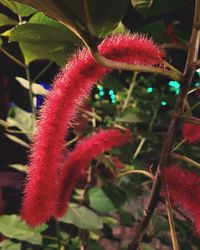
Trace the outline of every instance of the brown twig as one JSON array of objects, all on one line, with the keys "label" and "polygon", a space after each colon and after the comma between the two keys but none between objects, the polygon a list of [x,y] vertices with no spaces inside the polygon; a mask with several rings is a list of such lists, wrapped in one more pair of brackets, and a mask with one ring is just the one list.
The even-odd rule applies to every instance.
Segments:
[{"label": "brown twig", "polygon": [[[195,71],[195,67],[194,63],[197,59],[199,49],[200,37],[200,33],[198,29],[193,28],[191,37],[188,49],[187,58],[184,71],[180,94],[178,95],[175,106],[175,109],[170,122],[165,138],[161,152],[160,158],[152,188],[150,196],[145,215],[140,225],[137,227],[135,235],[130,245],[129,250],[136,250],[139,244],[143,238],[144,233],[145,233],[150,221],[154,211],[159,201],[159,197],[163,179],[162,172],[162,168],[166,166],[167,164],[170,153],[173,143],[177,126],[179,122],[181,116],[184,111],[185,102],[187,98],[187,94],[189,90]],[[194,27],[196,22],[199,20],[200,10],[200,0],[196,0],[194,20],[193,27]]]}]

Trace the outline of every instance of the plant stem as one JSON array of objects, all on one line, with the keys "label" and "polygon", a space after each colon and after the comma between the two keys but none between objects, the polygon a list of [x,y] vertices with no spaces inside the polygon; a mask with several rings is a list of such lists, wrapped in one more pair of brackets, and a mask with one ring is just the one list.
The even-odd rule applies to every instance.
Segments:
[{"label": "plant stem", "polygon": [[184,155],[179,154],[175,153],[171,153],[171,156],[175,158],[186,162],[198,168],[199,170],[200,168],[200,163],[197,162],[188,157],[187,157]]},{"label": "plant stem", "polygon": [[176,145],[171,151],[172,152],[176,151],[180,146],[186,142],[186,140],[184,139]]},{"label": "plant stem", "polygon": [[163,60],[163,62],[162,60],[163,64],[171,70],[177,72],[179,74],[181,74],[181,72],[173,66],[167,62]]},{"label": "plant stem", "polygon": [[175,227],[173,218],[172,209],[170,198],[167,186],[166,187],[166,194],[165,201],[168,217],[170,229],[171,236],[173,248],[175,250],[179,250],[179,247],[177,239]]},{"label": "plant stem", "polygon": [[161,48],[164,49],[172,49],[185,50],[186,52],[187,48],[187,44],[181,44],[169,43],[165,43],[161,45]]},{"label": "plant stem", "polygon": [[33,80],[32,82],[34,83],[35,82],[41,77],[52,64],[54,62],[50,61],[39,73],[37,76],[36,74],[36,76]]},{"label": "plant stem", "polygon": [[194,61],[196,61],[198,56],[199,47],[200,39],[200,32],[194,28],[195,23],[200,17],[200,0],[196,0],[195,9],[194,21],[190,43],[188,49],[187,58],[183,75],[180,94],[178,95],[175,106],[175,109],[170,122],[165,138],[161,152],[159,162],[155,176],[155,180],[154,181],[146,211],[147,211],[140,225],[137,227],[135,235],[130,245],[129,250],[136,250],[139,244],[143,238],[144,233],[145,233],[150,221],[154,211],[158,203],[160,194],[161,186],[163,178],[162,173],[162,168],[166,166],[174,139],[176,130],[181,116],[184,111],[185,103],[190,86],[195,72],[195,68]]},{"label": "plant stem", "polygon": [[120,178],[127,175],[132,174],[141,174],[146,176],[150,178],[151,179],[153,179],[153,175],[150,173],[146,171],[142,170],[132,170],[125,172],[117,175],[117,178]]},{"label": "plant stem", "polygon": [[28,64],[25,69],[26,73],[26,76],[29,83],[29,95],[30,103],[33,114],[37,115],[36,114],[36,110],[33,99],[32,84],[30,77],[30,72]]},{"label": "plant stem", "polygon": [[136,80],[138,73],[139,72],[134,72],[133,78],[131,82],[128,90],[128,94],[127,95],[124,103],[122,109],[123,110],[128,106],[132,92],[136,84]]},{"label": "plant stem", "polygon": [[60,250],[61,248],[60,235],[60,226],[58,221],[55,221],[56,227],[57,243],[58,245],[57,249]]},{"label": "plant stem", "polygon": [[[153,126],[156,119],[159,108],[160,107],[155,107],[154,109],[152,118],[149,124],[148,131],[148,132],[152,131]],[[144,138],[143,136],[133,156],[133,159],[136,159],[140,152],[146,140],[145,136]]]},{"label": "plant stem", "polygon": [[10,58],[12,60],[19,65],[24,68],[26,68],[26,65],[24,64],[12,55],[4,49],[5,48],[0,47],[0,51]]},{"label": "plant stem", "polygon": [[182,120],[185,122],[192,124],[200,125],[200,119],[199,118],[188,116],[190,117],[186,116],[182,116]]},{"label": "plant stem", "polygon": [[90,47],[90,51],[95,60],[100,64],[109,68],[115,69],[118,70],[137,71],[139,72],[150,73],[160,74],[168,77],[171,79],[178,81],[182,81],[182,74],[179,73],[175,71],[170,70],[166,70],[158,67],[152,66],[147,66],[135,64],[131,64],[119,62],[114,61],[107,58],[103,56],[99,53],[97,49],[94,49]]},{"label": "plant stem", "polygon": [[136,159],[140,152],[146,140],[145,136],[144,138],[143,136],[133,156],[133,159]]}]

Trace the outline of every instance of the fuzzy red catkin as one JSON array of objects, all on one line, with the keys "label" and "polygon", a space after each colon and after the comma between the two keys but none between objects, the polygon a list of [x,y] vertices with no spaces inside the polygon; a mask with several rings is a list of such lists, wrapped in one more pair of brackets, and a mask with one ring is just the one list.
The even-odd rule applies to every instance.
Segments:
[{"label": "fuzzy red catkin", "polygon": [[185,170],[180,167],[174,166],[170,166],[172,167],[165,168],[163,171],[163,175],[165,179],[169,192],[170,197],[173,203],[179,205],[193,217],[193,220],[196,230],[197,233],[200,234],[200,176],[197,174],[190,171]]},{"label": "fuzzy red catkin", "polygon": [[[25,188],[21,211],[21,217],[30,225],[35,226],[48,220],[51,216],[56,205],[57,183],[56,177],[60,168],[64,143],[66,132],[70,125],[83,101],[89,94],[95,82],[103,78],[105,74],[111,72],[111,70],[96,63],[87,49],[82,49],[75,54],[53,81],[53,87],[46,99],[40,113],[40,118],[37,123],[37,132],[35,136],[31,152],[29,167],[28,176]],[[163,63],[161,61],[164,54],[152,41],[141,36],[140,35],[115,35],[107,38],[100,44],[98,48],[101,54],[113,60],[135,64],[150,65],[159,65]]]},{"label": "fuzzy red catkin", "polygon": [[71,195],[73,189],[77,180],[89,164],[91,160],[103,152],[112,148],[113,147],[122,145],[130,139],[131,135],[130,131],[121,132],[116,129],[110,129],[106,130],[102,130],[79,142],[74,150],[67,155],[65,164],[60,172],[59,189],[58,195],[57,204],[54,215],[57,218],[61,217],[65,214]]},{"label": "fuzzy red catkin", "polygon": [[190,143],[192,143],[200,140],[200,125],[186,123],[183,125],[182,134],[184,139]]}]

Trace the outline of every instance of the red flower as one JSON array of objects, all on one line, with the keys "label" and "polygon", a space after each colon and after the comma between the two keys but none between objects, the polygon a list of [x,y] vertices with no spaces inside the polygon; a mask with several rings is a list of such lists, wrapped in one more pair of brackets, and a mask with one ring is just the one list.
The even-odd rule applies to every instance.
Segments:
[{"label": "red flower", "polygon": [[187,123],[186,122],[183,126],[182,132],[183,136],[184,139],[190,143],[195,142],[200,140],[200,125],[191,124]]},{"label": "red flower", "polygon": [[112,159],[111,159],[117,169],[123,169],[124,168],[124,164],[121,162],[117,156],[113,156]]},{"label": "red flower", "polygon": [[57,218],[61,217],[65,214],[71,194],[77,180],[85,170],[89,164],[91,160],[103,152],[110,149],[115,146],[119,146],[125,143],[130,139],[131,135],[130,130],[123,133],[116,129],[110,129],[108,130],[102,130],[94,134],[88,138],[83,140],[78,143],[73,151],[69,153],[62,169],[60,172],[59,189],[57,204],[54,215]]},{"label": "red flower", "polygon": [[188,171],[176,166],[173,166],[166,168],[163,170],[163,174],[169,191],[170,197],[173,203],[179,205],[189,213],[190,213],[193,218],[194,223],[198,234],[200,233],[200,176],[195,173]]},{"label": "red flower", "polygon": [[[42,108],[40,114],[40,118],[37,124],[37,132],[35,136],[31,152],[27,182],[25,188],[25,196],[22,204],[21,215],[24,220],[29,224],[33,226],[37,225],[46,221],[51,217],[56,206],[56,197],[58,190],[57,176],[59,172],[62,159],[62,152],[65,142],[64,138],[69,127],[83,101],[89,94],[95,82],[102,78],[107,73],[112,70],[96,63],[86,48],[79,51],[74,55],[61,72],[55,79],[53,83],[53,87],[46,99],[45,103]],[[135,64],[152,65],[157,64],[161,64],[161,60],[164,54],[152,41],[140,36],[134,35],[117,35],[106,38],[98,47],[101,54],[114,60]]]}]

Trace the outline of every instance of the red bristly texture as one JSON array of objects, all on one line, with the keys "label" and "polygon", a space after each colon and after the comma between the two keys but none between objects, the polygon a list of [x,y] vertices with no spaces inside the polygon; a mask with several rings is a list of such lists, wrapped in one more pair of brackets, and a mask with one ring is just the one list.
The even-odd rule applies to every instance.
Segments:
[{"label": "red bristly texture", "polygon": [[192,143],[200,140],[200,125],[185,123],[183,126],[182,132],[183,136],[183,137],[187,142]]},{"label": "red bristly texture", "polygon": [[[22,218],[30,225],[35,226],[48,220],[51,216],[56,206],[57,182],[57,175],[60,168],[62,156],[62,152],[65,142],[64,138],[69,127],[83,101],[89,94],[95,82],[101,79],[107,73],[111,72],[111,70],[96,63],[86,48],[77,52],[67,64],[61,72],[55,79],[53,83],[53,87],[46,100],[40,113],[40,118],[37,123],[37,132],[35,136],[31,152],[27,182],[25,188],[25,193],[21,211]],[[101,54],[113,60],[135,64],[150,65],[161,65],[164,54],[152,41],[141,36],[133,35],[117,35],[106,38],[99,46],[98,49]]]},{"label": "red bristly texture", "polygon": [[196,230],[197,233],[200,234],[200,176],[195,173],[188,171],[176,166],[170,166],[172,167],[165,168],[163,171],[163,175],[165,178],[166,183],[169,191],[170,197],[173,203],[179,205],[193,217],[193,220]]},{"label": "red bristly texture", "polygon": [[77,180],[88,166],[91,160],[103,152],[110,149],[115,146],[120,146],[127,142],[131,137],[130,131],[121,132],[116,129],[111,129],[107,130],[102,130],[94,134],[88,138],[83,140],[79,142],[74,150],[67,155],[66,161],[63,167],[62,171],[60,171],[59,190],[57,204],[54,215],[57,218],[61,217],[65,214],[71,195],[73,189]]}]

